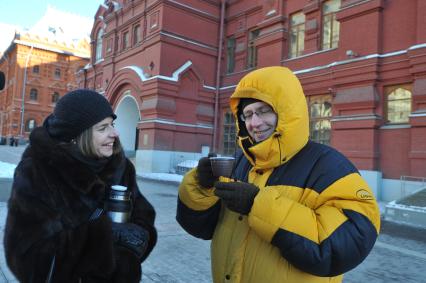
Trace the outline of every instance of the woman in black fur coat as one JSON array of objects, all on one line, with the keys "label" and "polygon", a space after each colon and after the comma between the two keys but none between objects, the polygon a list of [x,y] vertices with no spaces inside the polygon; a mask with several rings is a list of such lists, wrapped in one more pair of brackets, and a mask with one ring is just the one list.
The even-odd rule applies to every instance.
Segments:
[{"label": "woman in black fur coat", "polygon": [[[134,166],[124,155],[112,122],[116,117],[108,101],[101,95],[93,91],[80,89],[67,94],[58,101],[53,113],[46,119],[42,127],[35,128],[30,135],[30,144],[25,151],[15,172],[12,192],[8,205],[8,212],[4,240],[6,258],[8,266],[20,282],[139,282],[141,278],[141,264],[147,257],[156,243],[157,235],[154,226],[155,212],[152,206],[140,193],[136,181]],[[103,210],[105,201],[112,186],[117,184],[127,187],[131,191],[132,209],[129,223],[113,223]]]}]

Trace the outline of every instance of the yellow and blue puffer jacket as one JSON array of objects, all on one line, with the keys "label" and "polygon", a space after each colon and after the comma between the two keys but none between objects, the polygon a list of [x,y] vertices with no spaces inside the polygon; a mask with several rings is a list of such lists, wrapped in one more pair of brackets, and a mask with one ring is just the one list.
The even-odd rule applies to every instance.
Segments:
[{"label": "yellow and blue puffer jacket", "polygon": [[[343,155],[330,147],[309,141],[309,125],[306,101],[299,80],[285,67],[268,67],[251,72],[242,79],[230,99],[231,110],[238,122],[238,106],[240,98],[255,98],[270,104],[279,117],[275,133],[267,139],[257,144],[252,143],[243,124],[237,122],[238,142],[243,153],[237,160],[233,180],[253,183],[260,188],[248,216],[238,214],[226,208],[214,194],[214,188],[204,189],[198,185],[195,169],[187,173],[180,186],[177,213],[177,220],[188,233],[203,239],[212,239],[211,250],[213,281],[250,283],[273,282],[341,282],[344,273],[361,263],[372,249],[379,232],[380,218],[378,206],[370,189],[357,170]],[[221,177],[221,182],[230,180]]]}]

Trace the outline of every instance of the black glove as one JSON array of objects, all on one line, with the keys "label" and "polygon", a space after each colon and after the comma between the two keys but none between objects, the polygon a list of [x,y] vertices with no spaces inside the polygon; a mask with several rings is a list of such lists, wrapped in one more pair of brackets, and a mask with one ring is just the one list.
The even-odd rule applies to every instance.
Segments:
[{"label": "black glove", "polygon": [[149,235],[147,231],[141,227],[133,223],[118,223],[112,222],[112,229],[113,239],[116,244],[126,247],[132,251],[140,258],[142,257],[147,247],[149,239]]},{"label": "black glove", "polygon": [[254,199],[259,191],[259,188],[252,184],[243,182],[215,182],[216,191],[215,189],[215,195],[219,197],[225,204],[229,209],[238,213],[246,215],[250,212]]},{"label": "black glove", "polygon": [[209,188],[213,187],[215,182],[218,181],[218,177],[213,176],[212,168],[211,166],[210,157],[214,157],[217,155],[214,153],[209,153],[208,157],[204,157],[200,159],[197,167],[196,172],[199,184],[204,188]]}]

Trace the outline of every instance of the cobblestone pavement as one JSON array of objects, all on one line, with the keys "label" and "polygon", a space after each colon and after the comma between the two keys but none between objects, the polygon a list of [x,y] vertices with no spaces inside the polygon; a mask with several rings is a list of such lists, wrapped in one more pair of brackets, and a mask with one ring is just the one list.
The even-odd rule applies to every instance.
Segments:
[{"label": "cobblestone pavement", "polygon": [[[211,282],[209,241],[204,241],[188,236],[175,221],[175,215],[177,191],[176,186],[159,184],[154,182],[140,182],[142,191],[156,208],[158,216],[156,223],[159,233],[159,242],[151,255],[143,265],[144,274],[143,282],[176,282],[180,283],[197,282]],[[405,282],[416,283],[426,283],[426,277],[423,272],[426,265],[426,230],[383,221],[380,236],[373,250],[363,263],[345,275],[343,282],[358,283],[364,282],[375,283]]]}]

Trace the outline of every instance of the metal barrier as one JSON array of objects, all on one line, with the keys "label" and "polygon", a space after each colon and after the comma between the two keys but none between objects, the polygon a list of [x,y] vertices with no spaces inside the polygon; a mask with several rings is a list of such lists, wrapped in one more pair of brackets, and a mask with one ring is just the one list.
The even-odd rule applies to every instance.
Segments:
[{"label": "metal barrier", "polygon": [[426,186],[426,177],[403,176],[402,176],[401,175],[400,180],[401,188],[400,186],[401,198],[402,198],[412,194],[420,190]]}]

